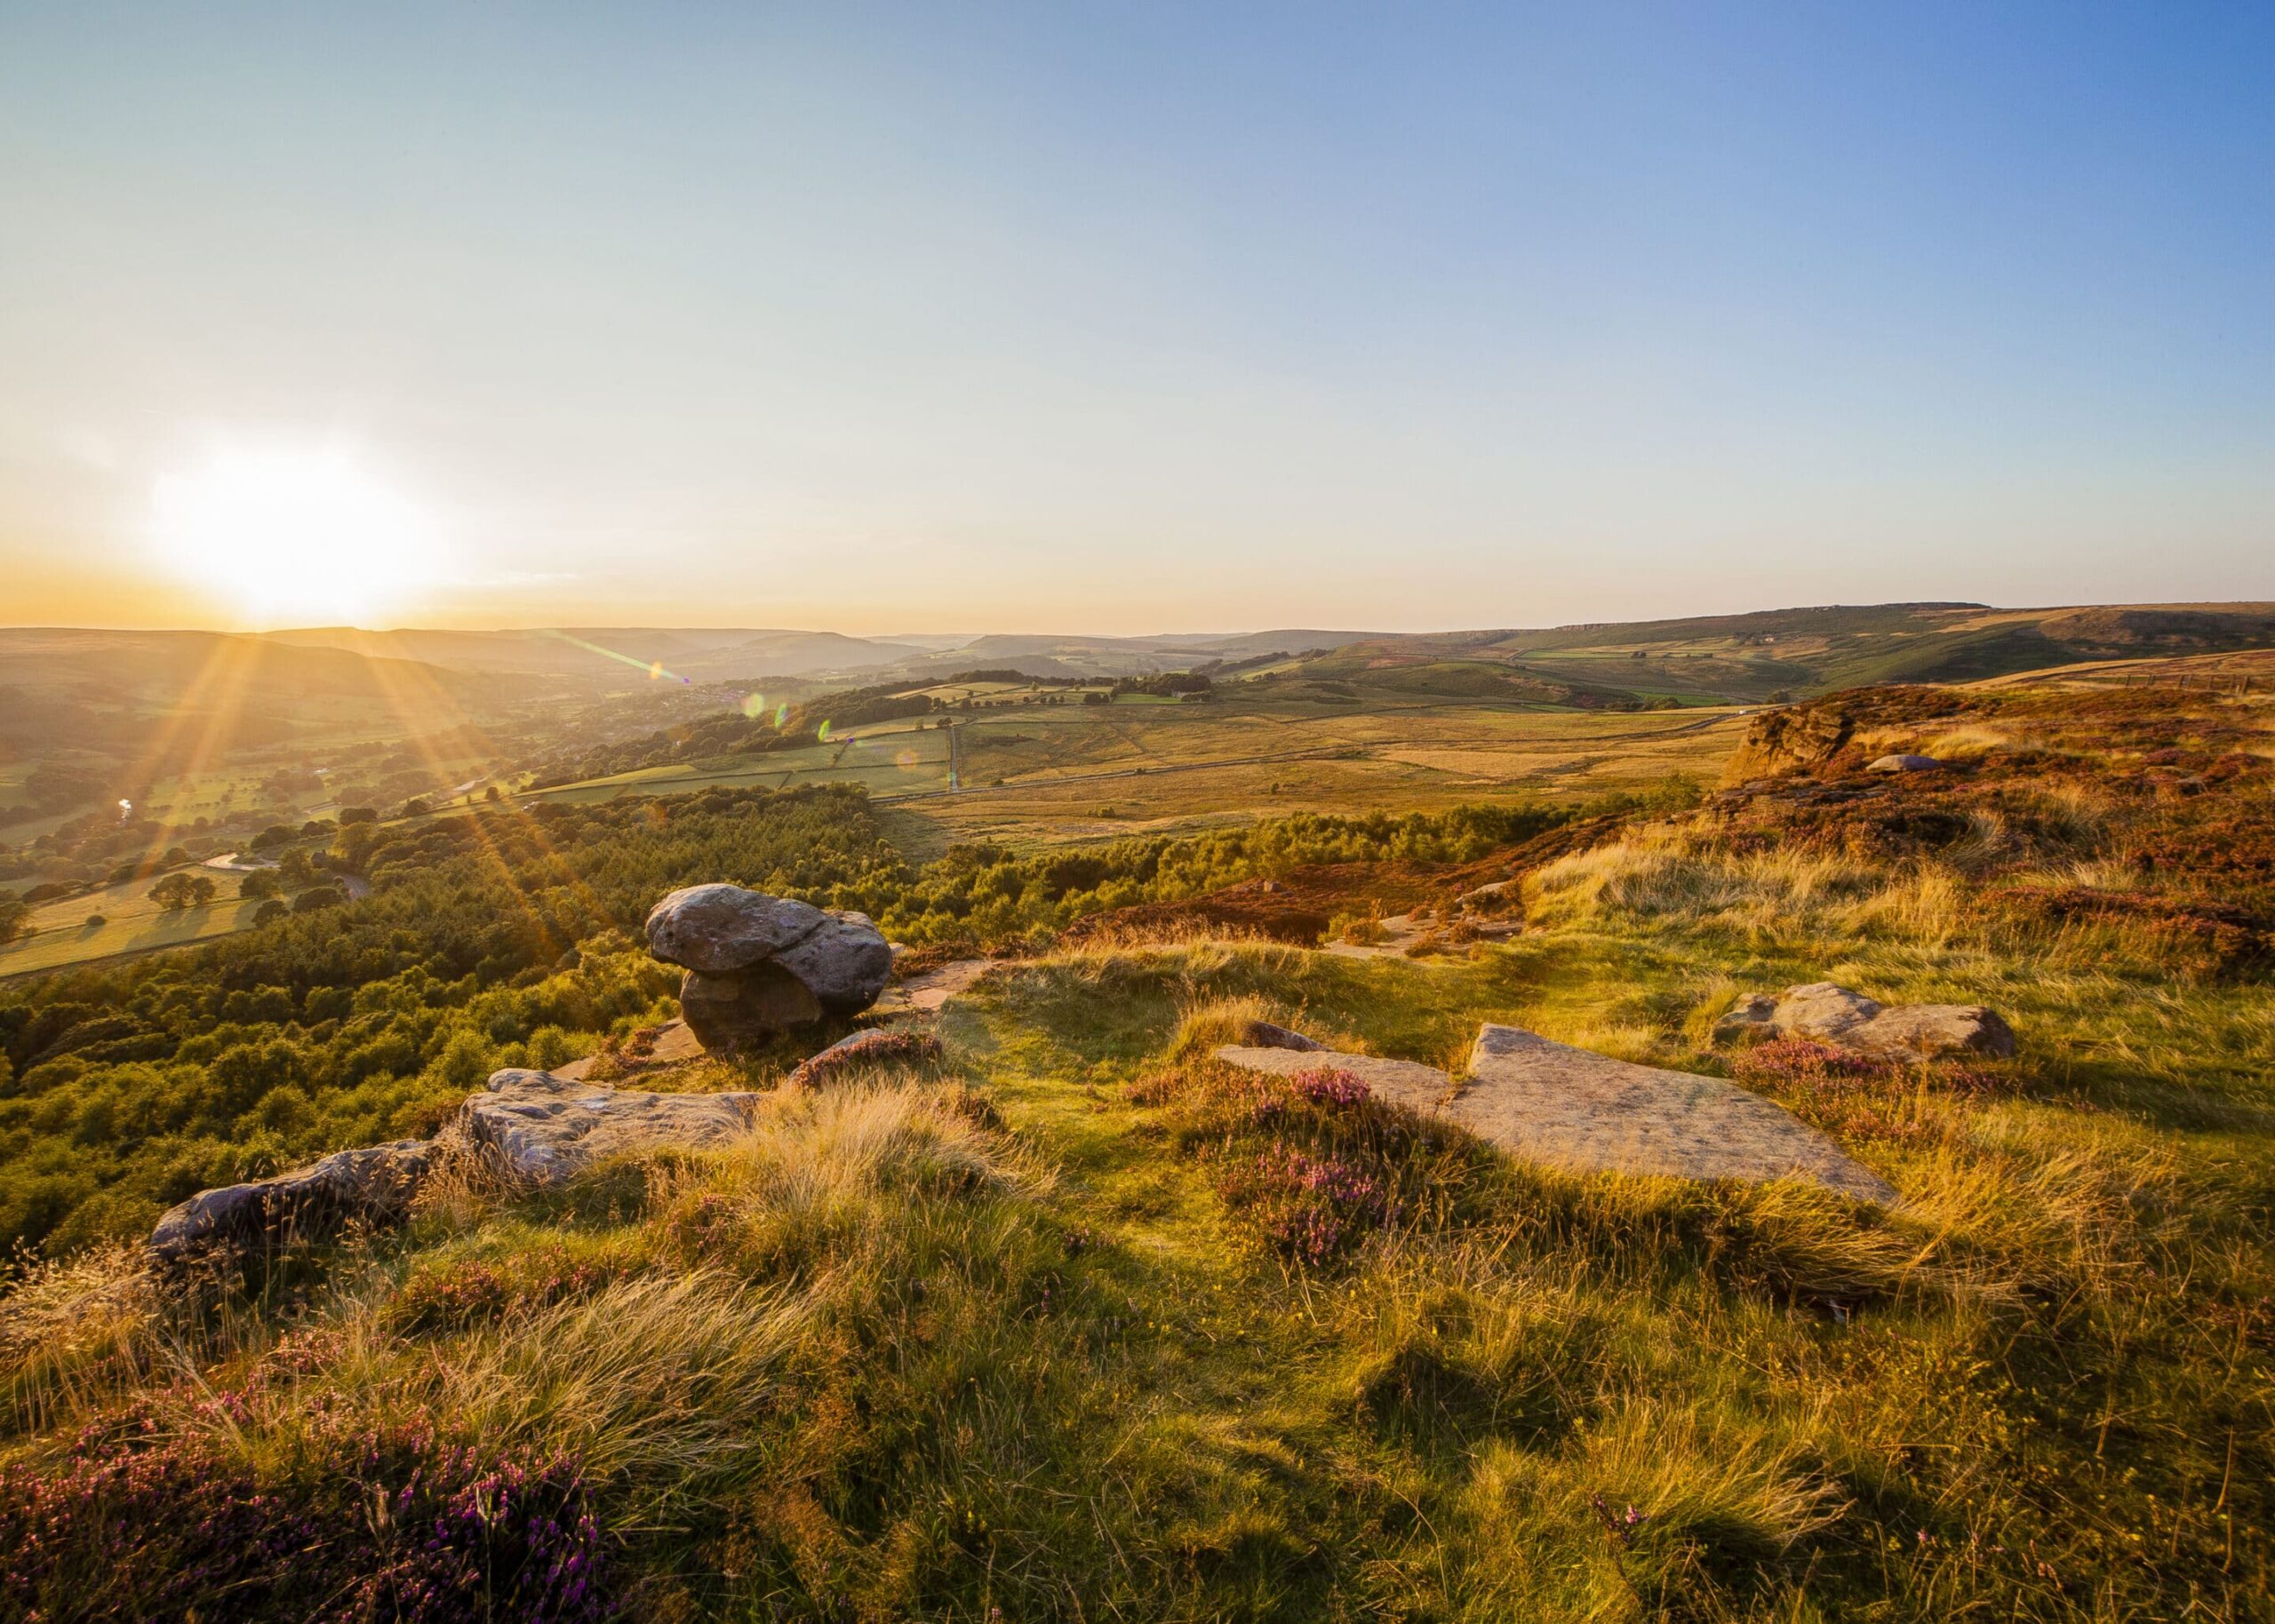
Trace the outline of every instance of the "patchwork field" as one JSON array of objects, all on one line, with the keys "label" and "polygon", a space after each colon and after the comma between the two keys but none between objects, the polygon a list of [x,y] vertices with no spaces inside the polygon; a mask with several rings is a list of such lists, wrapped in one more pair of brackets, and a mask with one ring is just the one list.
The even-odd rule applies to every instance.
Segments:
[{"label": "patchwork field", "polygon": [[611,800],[624,794],[672,794],[714,787],[778,789],[824,782],[855,782],[879,798],[947,789],[949,737],[946,729],[903,722],[884,724],[808,748],[715,758],[706,761],[651,768],[555,786],[536,792],[529,799],[579,804]]},{"label": "patchwork field", "polygon": [[1206,704],[1123,695],[1110,705],[1029,704],[952,719],[958,788],[950,791],[950,728],[932,723],[885,722],[826,745],[651,768],[547,788],[531,799],[582,803],[627,794],[676,794],[715,786],[781,788],[830,780],[858,783],[894,809],[892,823],[915,856],[932,855],[951,840],[978,838],[1028,847],[1208,827],[1301,810],[1405,811],[1517,798],[1577,799],[1682,775],[1711,779],[1742,731],[1746,711],[1726,706],[1640,714],[1377,699],[1359,704],[1245,696],[1237,688]]},{"label": "patchwork field", "polygon": [[1096,840],[1140,832],[1181,832],[1308,810],[1345,813],[1401,812],[1523,799],[1576,800],[1660,781],[1677,773],[1711,781],[1744,730],[1745,712],[1732,708],[1636,714],[1517,709],[1457,704],[1342,707],[1313,704],[1249,705],[1231,696],[1205,705],[1153,705],[1142,711],[1014,710],[963,724],[958,733],[963,790],[895,807],[901,828],[922,824],[934,832],[923,847],[976,838],[1022,846]]}]

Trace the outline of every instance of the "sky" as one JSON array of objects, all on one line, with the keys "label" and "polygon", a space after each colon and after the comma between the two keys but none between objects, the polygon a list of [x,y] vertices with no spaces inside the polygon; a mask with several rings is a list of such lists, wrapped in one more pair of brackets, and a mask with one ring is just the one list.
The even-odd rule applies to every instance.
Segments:
[{"label": "sky", "polygon": [[0,624],[742,625],[883,632],[1513,626],[1900,599],[2042,604],[2275,597],[2275,6],[2234,4],[1138,4],[136,5],[0,4]]}]

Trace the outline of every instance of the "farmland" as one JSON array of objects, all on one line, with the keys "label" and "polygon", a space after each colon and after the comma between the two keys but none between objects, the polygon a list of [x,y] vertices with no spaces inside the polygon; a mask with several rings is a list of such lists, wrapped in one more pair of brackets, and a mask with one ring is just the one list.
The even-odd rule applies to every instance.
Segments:
[{"label": "farmland", "polygon": [[259,904],[235,896],[239,876],[192,866],[167,872],[206,875],[216,880],[219,893],[210,905],[167,911],[148,896],[158,876],[137,879],[36,906],[29,916],[31,933],[0,948],[0,977],[54,968],[84,961],[181,945],[250,927]]},{"label": "farmland", "polygon": [[[626,794],[675,794],[714,786],[781,788],[823,781],[857,782],[893,808],[890,823],[914,855],[930,855],[954,840],[986,839],[1023,848],[1205,828],[1303,810],[1403,812],[1514,799],[1576,800],[1680,774],[1711,779],[1743,728],[1744,711],[1728,705],[1644,713],[1513,708],[1494,703],[1417,700],[1375,691],[1357,702],[1257,684],[1229,687],[1207,704],[1124,695],[1110,705],[1021,703],[923,722],[882,724],[826,745],[652,768],[552,787],[530,798],[579,803]],[[951,721],[960,786],[949,787]]]}]

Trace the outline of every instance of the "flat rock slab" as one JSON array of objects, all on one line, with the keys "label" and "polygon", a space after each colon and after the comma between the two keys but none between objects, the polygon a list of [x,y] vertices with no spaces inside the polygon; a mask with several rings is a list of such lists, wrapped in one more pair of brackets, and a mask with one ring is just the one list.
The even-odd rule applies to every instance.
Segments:
[{"label": "flat rock slab", "polygon": [[446,1131],[503,1170],[535,1184],[555,1183],[609,1156],[669,1149],[703,1149],[727,1144],[748,1130],[758,1095],[748,1092],[675,1095],[619,1089],[535,1071],[508,1070],[493,1074],[486,1093],[471,1095]]},{"label": "flat rock slab", "polygon": [[987,958],[952,961],[911,976],[888,988],[873,1007],[880,1015],[893,1016],[935,1014],[952,998],[971,988],[997,961]]},{"label": "flat rock slab", "polygon": [[1420,1115],[1444,1114],[1441,1108],[1454,1092],[1454,1082],[1445,1071],[1417,1063],[1322,1049],[1299,1050],[1282,1047],[1224,1046],[1214,1052],[1217,1059],[1248,1070],[1289,1077],[1325,1069],[1346,1072],[1364,1081],[1375,1095]]},{"label": "flat rock slab", "polygon": [[1389,1103],[1453,1123],[1513,1156],[1569,1171],[1762,1182],[1792,1176],[1860,1200],[1893,1206],[1899,1196],[1892,1186],[1770,1101],[1720,1079],[1638,1065],[1547,1040],[1521,1029],[1489,1024],[1481,1029],[1466,1079],[1457,1085],[1445,1071],[1417,1063],[1338,1052],[1225,1045],[1216,1058],[1244,1069],[1289,1077],[1325,1068],[1351,1073]]},{"label": "flat rock slab", "polygon": [[1470,1080],[1445,1113],[1450,1119],[1520,1156],[1574,1171],[1761,1182],[1793,1176],[1859,1200],[1892,1206],[1899,1198],[1894,1187],[1773,1103],[1723,1079],[1634,1064],[1543,1039],[1521,1029],[1489,1023],[1481,1028],[1472,1055]]}]

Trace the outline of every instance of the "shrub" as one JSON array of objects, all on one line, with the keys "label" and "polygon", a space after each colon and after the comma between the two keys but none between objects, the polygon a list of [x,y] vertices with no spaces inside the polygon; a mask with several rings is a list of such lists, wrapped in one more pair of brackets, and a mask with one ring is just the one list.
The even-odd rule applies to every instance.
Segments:
[{"label": "shrub", "polygon": [[[529,1620],[596,1620],[604,1617],[603,1539],[579,1468],[570,1459],[480,1458],[415,1421],[363,1433],[317,1437],[315,1459],[299,1473],[270,1482],[199,1435],[159,1430],[152,1416],[128,1413],[87,1428],[60,1466],[43,1472],[18,1464],[0,1473],[0,1547],[12,1554],[0,1576],[0,1609],[16,1616],[446,1620],[474,1617]],[[208,1402],[225,1411],[233,1394]]]},{"label": "shrub", "polygon": [[1343,1156],[1315,1156],[1281,1142],[1230,1163],[1219,1175],[1218,1189],[1223,1197],[1282,1254],[1312,1266],[1324,1263],[1391,1222],[1396,1206],[1383,1178]]}]

